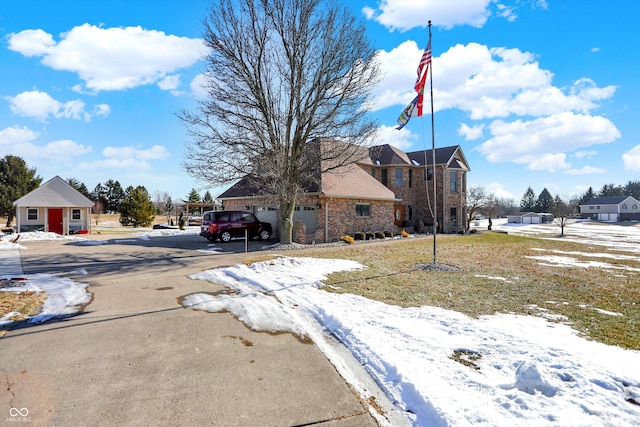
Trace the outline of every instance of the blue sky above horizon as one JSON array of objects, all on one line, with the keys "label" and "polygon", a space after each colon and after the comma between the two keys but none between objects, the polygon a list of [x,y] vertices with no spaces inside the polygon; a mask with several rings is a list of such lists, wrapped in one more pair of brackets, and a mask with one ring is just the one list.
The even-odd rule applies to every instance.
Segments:
[{"label": "blue sky above horizon", "polygon": [[[640,74],[640,57],[636,52],[634,19],[640,7],[637,1],[471,0],[447,1],[361,0],[345,2],[366,22],[370,38],[378,51],[385,78],[373,91],[371,112],[380,124],[379,141],[410,151],[431,148],[431,116],[414,117],[402,131],[395,130],[397,116],[413,97],[416,66],[428,39],[427,20],[432,20],[433,79],[436,147],[461,145],[472,170],[468,176],[469,185],[482,185],[496,196],[519,200],[529,186],[538,194],[545,188],[563,197],[582,194],[590,185],[597,191],[606,183],[621,185],[640,178],[640,88],[636,79]],[[123,186],[144,185],[150,193],[167,192],[176,200],[187,197],[192,187],[203,194],[206,188],[181,168],[188,136],[175,114],[182,108],[193,108],[200,94],[198,83],[203,69],[202,23],[209,4],[208,0],[67,1],[0,0],[0,158],[10,153],[24,158],[46,181],[56,175],[81,180],[91,191],[97,183],[116,178]],[[215,197],[221,189],[210,188]]]}]

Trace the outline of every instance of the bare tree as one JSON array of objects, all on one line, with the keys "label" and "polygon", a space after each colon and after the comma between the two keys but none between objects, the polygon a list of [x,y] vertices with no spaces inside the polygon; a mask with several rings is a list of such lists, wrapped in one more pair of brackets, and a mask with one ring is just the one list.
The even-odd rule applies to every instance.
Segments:
[{"label": "bare tree", "polygon": [[[206,75],[208,96],[200,101],[195,111],[183,111],[177,114],[187,127],[191,142],[183,165],[189,174],[215,186],[225,185],[243,178],[263,195],[272,197],[280,206],[280,241],[285,243],[291,242],[292,220],[297,198],[313,175],[360,160],[363,152],[359,148],[372,140],[376,127],[365,107],[369,91],[378,82],[379,72],[374,50],[366,35],[364,23],[355,18],[348,8],[329,0],[213,0],[205,25],[204,42],[209,49]],[[309,141],[325,136],[341,143],[310,148]]]},{"label": "bare tree", "polygon": [[157,189],[154,193],[154,205],[158,213],[162,212],[167,220],[167,225],[169,222],[169,216],[173,208],[173,202],[171,197],[168,192],[162,192]]},{"label": "bare tree", "polygon": [[573,199],[569,200],[568,198],[563,199],[557,194],[553,200],[551,208],[551,212],[554,216],[553,222],[561,228],[561,236],[564,236],[564,229],[566,225],[573,221],[578,207],[578,201]]},{"label": "bare tree", "polygon": [[471,222],[473,221],[478,214],[486,214],[494,209],[495,202],[493,194],[487,193],[484,187],[476,185],[469,188],[466,199],[467,204],[466,205],[466,230],[469,231]]},{"label": "bare tree", "polygon": [[95,200],[93,205],[91,209],[93,214],[95,218],[95,226],[99,225],[99,222],[100,216],[104,211],[104,206],[102,201],[100,200]]}]

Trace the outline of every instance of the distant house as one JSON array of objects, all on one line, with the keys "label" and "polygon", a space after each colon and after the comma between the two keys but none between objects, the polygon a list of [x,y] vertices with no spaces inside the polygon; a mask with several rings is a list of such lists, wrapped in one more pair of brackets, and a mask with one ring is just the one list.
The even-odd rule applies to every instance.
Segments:
[{"label": "distant house", "polygon": [[31,192],[13,202],[16,209],[16,228],[18,232],[37,231],[44,231],[57,233],[62,235],[78,233],[90,233],[91,223],[91,209],[93,202],[75,189],[59,176],[56,176]]},{"label": "distant house", "polygon": [[640,220],[640,201],[631,196],[619,196],[617,197],[603,197],[593,198],[580,205],[580,214],[582,218],[603,221],[608,221],[612,222],[630,220]]},{"label": "distant house", "polygon": [[[436,149],[436,160],[434,169],[431,150],[406,153],[390,145],[382,145],[363,151],[361,160],[353,164],[320,174],[304,185],[305,193],[299,198],[293,221],[304,223],[306,231],[306,242],[328,242],[338,240],[341,236],[361,231],[371,231],[398,230],[412,227],[419,218],[428,227],[434,223],[435,206],[437,202],[439,231],[448,233],[464,230],[465,225],[466,189],[466,174],[470,169],[459,146]],[[226,209],[240,209],[253,211],[259,219],[271,223],[277,236],[279,226],[277,201],[260,195],[261,190],[251,185],[249,179],[243,179],[217,197]],[[436,176],[437,196],[434,202],[432,182]]]},{"label": "distant house", "polygon": [[539,224],[548,223],[553,221],[553,215],[548,213],[524,212],[520,212],[515,214],[507,215],[507,223],[532,224]]}]

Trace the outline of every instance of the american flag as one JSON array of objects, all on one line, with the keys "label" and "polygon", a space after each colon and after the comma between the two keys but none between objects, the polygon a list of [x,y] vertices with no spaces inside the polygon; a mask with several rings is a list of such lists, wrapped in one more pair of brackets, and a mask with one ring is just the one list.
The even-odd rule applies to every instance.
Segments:
[{"label": "american flag", "polygon": [[429,65],[431,62],[431,38],[427,45],[421,59],[417,69],[417,79],[414,88],[418,94],[423,93],[424,87],[426,80],[426,76],[428,72]]}]

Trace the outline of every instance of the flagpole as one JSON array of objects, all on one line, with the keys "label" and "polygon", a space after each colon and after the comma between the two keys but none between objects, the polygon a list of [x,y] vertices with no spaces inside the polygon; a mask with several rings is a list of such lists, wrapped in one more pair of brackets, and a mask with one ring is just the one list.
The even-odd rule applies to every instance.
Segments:
[{"label": "flagpole", "polygon": [[[434,121],[433,87],[432,77],[433,75],[433,61],[431,62],[430,83],[431,111],[431,124],[432,154],[433,176],[434,213],[433,238],[433,265],[436,266],[436,237],[438,224],[437,193],[436,179],[437,175],[436,170],[435,142]],[[428,21],[429,33],[429,43],[432,39],[431,24],[431,20]]]}]

